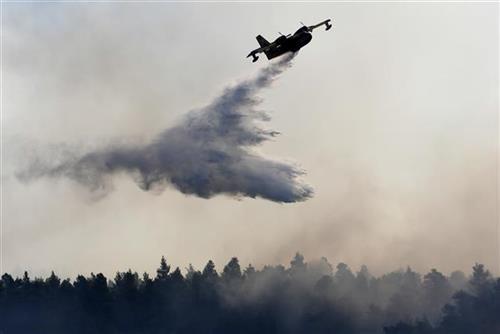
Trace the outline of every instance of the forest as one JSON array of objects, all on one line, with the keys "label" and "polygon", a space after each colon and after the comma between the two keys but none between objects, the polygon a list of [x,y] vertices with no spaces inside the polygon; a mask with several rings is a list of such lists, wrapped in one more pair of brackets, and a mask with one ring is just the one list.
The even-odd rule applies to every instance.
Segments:
[{"label": "forest", "polygon": [[422,275],[409,268],[398,270],[376,277],[364,265],[356,272],[343,262],[334,266],[325,258],[306,263],[303,256],[297,253],[288,266],[265,266],[258,270],[251,265],[242,269],[237,258],[231,258],[219,274],[213,262],[209,261],[201,271],[189,266],[183,273],[179,268],[173,269],[163,256],[154,277],[132,271],[118,272],[112,280],[101,274],[79,275],[73,280],[60,278],[53,272],[46,278],[31,278],[26,271],[22,277],[14,277],[6,273],[0,279],[0,334],[61,333],[263,333],[424,334],[500,333],[500,279],[495,277],[481,264],[475,264],[469,276],[458,270],[446,275],[434,269]]}]

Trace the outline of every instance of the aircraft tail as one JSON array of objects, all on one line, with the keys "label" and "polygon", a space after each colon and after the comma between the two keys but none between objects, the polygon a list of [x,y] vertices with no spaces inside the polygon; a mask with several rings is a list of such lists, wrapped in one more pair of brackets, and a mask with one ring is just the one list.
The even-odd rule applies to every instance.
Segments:
[{"label": "aircraft tail", "polygon": [[262,35],[258,35],[257,37],[256,35],[256,38],[260,46],[263,47],[270,45],[270,44]]}]

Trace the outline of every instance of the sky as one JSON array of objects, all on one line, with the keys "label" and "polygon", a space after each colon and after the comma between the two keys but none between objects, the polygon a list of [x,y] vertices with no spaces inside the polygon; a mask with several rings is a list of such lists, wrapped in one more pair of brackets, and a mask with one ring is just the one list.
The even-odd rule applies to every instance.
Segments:
[{"label": "sky", "polygon": [[[332,263],[346,262],[355,272],[364,263],[376,274],[409,266],[423,272],[435,267],[446,273],[459,269],[469,272],[474,262],[482,262],[491,270],[499,274],[498,183],[498,3],[451,3],[316,3],[265,4],[261,3],[53,3],[35,4],[3,3],[2,195],[2,247],[3,271],[19,274],[26,269],[38,276],[54,271],[64,276],[101,271],[109,276],[120,270],[154,271],[163,254],[172,265],[185,268],[190,263],[201,269],[212,258],[219,269],[235,255],[243,265],[288,264],[297,250],[310,260],[325,256]],[[35,157],[56,159],[54,152],[98,149],[117,142],[145,142],[184,119],[189,112],[209,105],[225,88],[252,77],[269,64],[263,56],[256,64],[244,57],[258,45],[254,36],[261,34],[270,40],[299,29],[301,21],[308,25],[332,17],[334,29],[314,31],[313,39],[293,60],[293,66],[258,94],[272,119],[263,125],[281,134],[253,149],[258,154],[296,165],[307,173],[300,178],[315,191],[312,197],[302,202],[281,204],[264,199],[220,195],[207,199],[186,195],[169,186],[163,191],[144,192],[123,172],[113,177],[113,190],[103,197],[66,178],[41,178],[27,183],[15,176]]]}]

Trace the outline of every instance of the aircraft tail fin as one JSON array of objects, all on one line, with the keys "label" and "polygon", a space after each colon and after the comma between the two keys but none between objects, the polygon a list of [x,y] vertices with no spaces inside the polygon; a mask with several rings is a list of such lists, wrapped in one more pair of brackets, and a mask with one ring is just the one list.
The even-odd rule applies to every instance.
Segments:
[{"label": "aircraft tail fin", "polygon": [[270,45],[270,44],[262,35],[258,35],[257,37],[256,35],[256,38],[260,46],[263,47]]}]

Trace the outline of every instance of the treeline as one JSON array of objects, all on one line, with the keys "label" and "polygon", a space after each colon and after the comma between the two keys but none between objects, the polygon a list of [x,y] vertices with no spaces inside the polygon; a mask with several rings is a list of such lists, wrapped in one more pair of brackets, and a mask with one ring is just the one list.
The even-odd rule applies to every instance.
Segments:
[{"label": "treeline", "polygon": [[20,279],[4,273],[0,282],[0,333],[107,333],[296,333],[384,333],[389,334],[500,333],[500,279],[495,279],[481,264],[476,264],[470,277],[459,271],[447,276],[434,269],[422,276],[409,268],[374,277],[364,265],[355,273],[343,262],[334,267],[324,258],[306,263],[302,255],[296,254],[288,266],[266,266],[259,271],[250,265],[242,270],[237,258],[232,258],[219,275],[213,262],[209,261],[203,270],[199,271],[190,266],[183,275],[178,267],[173,271],[163,257],[154,279],[145,272],[142,276],[132,271],[118,272],[112,281],[100,274],[85,277],[80,275],[73,281],[68,279],[62,280],[53,272],[47,279],[38,278],[31,279],[27,272]]}]

